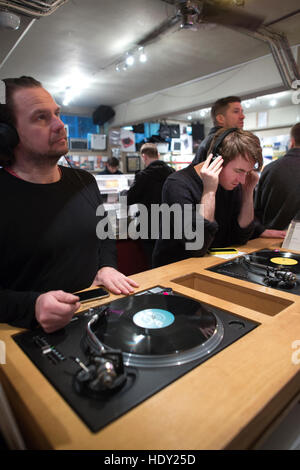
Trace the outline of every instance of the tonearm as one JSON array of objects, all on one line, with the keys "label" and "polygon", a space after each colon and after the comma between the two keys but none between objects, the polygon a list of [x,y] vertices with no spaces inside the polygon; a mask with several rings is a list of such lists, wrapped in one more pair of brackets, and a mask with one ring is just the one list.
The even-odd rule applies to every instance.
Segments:
[{"label": "tonearm", "polygon": [[277,268],[252,261],[250,257],[252,255],[245,255],[242,259],[243,263],[244,261],[251,269],[251,267],[259,269],[266,271],[266,275],[264,279],[264,282],[266,285],[275,286],[280,283],[282,283],[282,287],[289,288],[294,286],[297,281],[296,275],[290,271],[286,271],[280,268]]}]

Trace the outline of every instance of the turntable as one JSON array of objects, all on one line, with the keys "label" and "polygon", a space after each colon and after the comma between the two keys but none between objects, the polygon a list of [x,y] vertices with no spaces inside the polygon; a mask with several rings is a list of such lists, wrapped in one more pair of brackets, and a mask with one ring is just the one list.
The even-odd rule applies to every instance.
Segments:
[{"label": "turntable", "polygon": [[277,249],[272,250],[268,249],[264,249],[238,257],[224,263],[208,268],[207,269],[214,272],[269,287],[288,292],[296,295],[300,295],[300,254],[281,251]]},{"label": "turntable", "polygon": [[66,328],[48,335],[40,329],[16,334],[13,339],[92,431],[96,432],[134,407],[254,329],[258,323],[176,293],[169,288],[156,286],[148,290],[85,311],[75,316]]}]

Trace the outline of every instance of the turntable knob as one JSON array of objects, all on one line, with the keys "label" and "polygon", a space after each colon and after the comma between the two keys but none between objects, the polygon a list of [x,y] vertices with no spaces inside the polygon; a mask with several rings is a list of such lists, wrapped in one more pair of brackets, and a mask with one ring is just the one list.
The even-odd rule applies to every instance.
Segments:
[{"label": "turntable knob", "polygon": [[236,330],[244,329],[245,328],[245,324],[242,321],[234,320],[228,323],[230,327],[231,327]]}]

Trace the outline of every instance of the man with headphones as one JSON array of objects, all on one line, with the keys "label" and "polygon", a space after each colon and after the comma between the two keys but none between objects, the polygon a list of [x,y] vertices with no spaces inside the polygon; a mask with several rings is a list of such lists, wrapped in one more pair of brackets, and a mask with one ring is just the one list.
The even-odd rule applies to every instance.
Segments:
[{"label": "man with headphones", "polygon": [[185,206],[191,207],[191,222],[183,220],[184,225],[191,224],[193,228],[197,227],[197,222],[202,219],[203,235],[203,245],[194,249],[187,249],[186,244],[191,242],[183,236],[179,239],[175,236],[174,224],[171,228],[171,239],[163,239],[162,232],[154,250],[153,260],[155,267],[191,257],[199,257],[205,255],[210,247],[225,247],[236,245],[245,244],[250,238],[254,229],[253,193],[259,177],[258,170],[262,167],[263,159],[259,139],[252,133],[236,128],[222,129],[217,132],[212,142],[207,159],[195,166],[191,165],[169,176],[164,185],[162,193],[162,201],[170,206],[178,203],[182,208],[182,213]]},{"label": "man with headphones", "polygon": [[99,240],[96,235],[97,216],[96,211],[102,200],[96,181],[87,171],[57,166],[58,159],[69,151],[63,122],[59,118],[59,108],[51,96],[38,81],[30,77],[1,80],[0,129],[0,207],[1,227],[0,237],[1,255],[0,292],[0,321],[27,328],[41,325],[46,332],[51,332],[66,326],[80,305],[79,298],[73,292],[95,285],[103,285],[115,294],[130,294],[138,284],[117,271],[115,240],[107,239]]}]

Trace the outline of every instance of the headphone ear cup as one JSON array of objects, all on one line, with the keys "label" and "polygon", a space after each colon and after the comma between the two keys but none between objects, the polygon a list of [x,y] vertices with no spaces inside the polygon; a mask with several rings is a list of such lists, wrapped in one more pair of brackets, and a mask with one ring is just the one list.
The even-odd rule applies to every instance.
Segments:
[{"label": "headphone ear cup", "polygon": [[1,122],[0,123],[0,147],[3,152],[7,151],[9,153],[18,145],[19,141],[19,137],[17,132],[15,128],[12,126],[8,124]]}]

